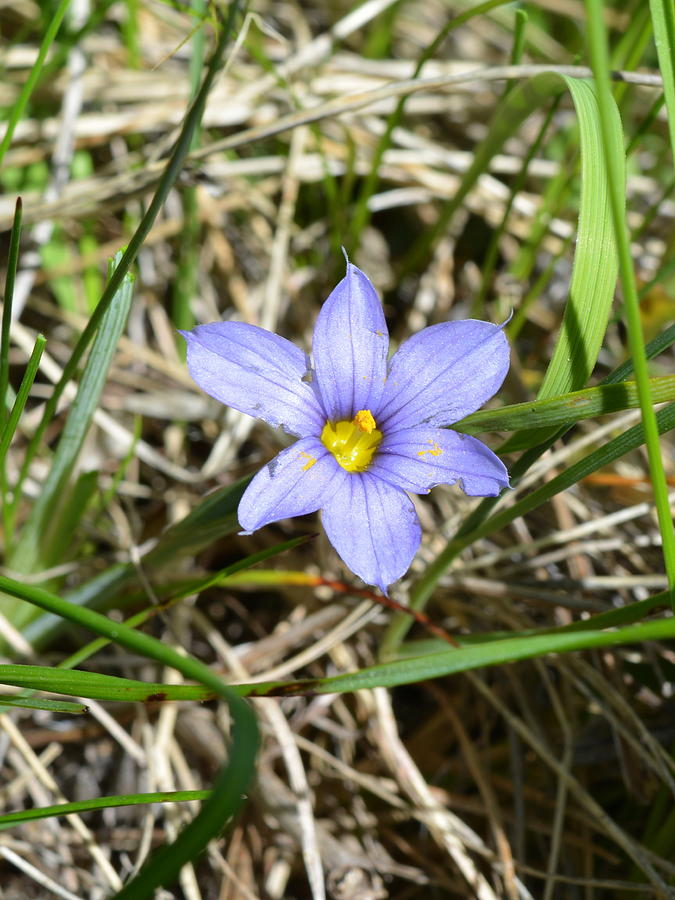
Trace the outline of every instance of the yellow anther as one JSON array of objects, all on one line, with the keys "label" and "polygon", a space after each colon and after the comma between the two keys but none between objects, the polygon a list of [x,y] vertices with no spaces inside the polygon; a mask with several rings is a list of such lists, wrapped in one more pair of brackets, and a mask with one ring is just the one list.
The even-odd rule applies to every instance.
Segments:
[{"label": "yellow anther", "polygon": [[376,430],[376,423],[372,413],[368,410],[359,410],[354,417],[353,424],[360,430],[369,434]]},{"label": "yellow anther", "polygon": [[348,472],[361,472],[367,469],[382,438],[382,434],[376,427],[375,419],[369,410],[359,410],[352,421],[344,420],[334,424],[329,422],[325,426],[321,435],[321,440],[324,445],[334,456],[339,465]]}]

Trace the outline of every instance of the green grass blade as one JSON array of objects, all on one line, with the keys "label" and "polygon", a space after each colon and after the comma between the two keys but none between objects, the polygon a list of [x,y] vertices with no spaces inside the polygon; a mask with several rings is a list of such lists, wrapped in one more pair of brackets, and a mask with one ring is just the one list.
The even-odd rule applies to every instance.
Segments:
[{"label": "green grass blade", "polygon": [[[220,488],[208,495],[182,520],[168,528],[159,538],[157,544],[142,559],[143,569],[148,572],[158,571],[167,562],[193,555],[208,545],[238,529],[237,510],[240,499],[252,477],[248,476],[231,485]],[[108,609],[113,603],[124,606],[124,601],[120,597],[120,593],[137,582],[137,568],[131,563],[121,563],[110,568],[67,594],[65,599],[78,606],[86,606],[96,610]],[[47,613],[28,623],[23,630],[24,637],[36,648],[53,638],[63,623],[60,617]]]},{"label": "green grass blade", "polygon": [[672,157],[675,161],[675,3],[671,0],[650,0],[649,5],[651,16],[653,33],[659,62],[659,67],[663,81],[663,91],[666,105]]},{"label": "green grass blade", "polygon": [[[675,610],[675,530],[670,510],[667,485],[660,446],[658,425],[651,396],[635,275],[631,258],[629,233],[624,211],[624,190],[618,150],[612,124],[613,104],[609,74],[607,39],[601,0],[587,0],[589,53],[597,85],[602,145],[609,178],[609,195],[613,224],[618,251],[620,275],[629,343],[639,395],[656,510],[662,539],[664,563],[672,596],[671,604]],[[672,0],[670,6],[671,14],[665,22],[665,32],[660,34],[660,40],[666,41],[672,55],[673,46],[672,21]],[[675,125],[675,92],[671,96],[669,104],[667,92],[666,99],[671,126]],[[664,75],[664,90],[666,81],[670,78],[669,90],[673,90],[672,56]]]},{"label": "green grass blade", "polygon": [[214,698],[214,691],[201,685],[175,685],[145,682],[92,672],[56,668],[48,666],[20,665],[7,664],[0,666],[0,684],[36,691],[46,691],[54,693],[112,702],[161,702],[169,700],[193,700],[202,701]]},{"label": "green grass blade", "polygon": [[57,804],[9,813],[0,816],[0,831],[31,821],[76,813],[84,813],[95,810],[170,802],[189,802],[207,799],[211,796],[211,792],[204,790],[187,790],[179,791],[150,792],[142,794],[120,795],[107,796],[74,802]]},{"label": "green grass blade", "polygon": [[48,23],[35,61],[17,99],[12,106],[9,116],[5,133],[0,144],[0,166],[11,141],[15,130],[22,117],[31,95],[38,82],[44,66],[46,57],[55,39],[71,0],[61,0],[53,13],[48,19]]},{"label": "green grass blade", "polygon": [[138,227],[129,242],[99,301],[63,370],[62,376],[46,404],[42,419],[26,455],[25,466],[29,466],[35,454],[47,426],[52,419],[63,391],[75,373],[82,357],[99,327],[102,318],[122,284],[180,172],[186,157],[190,150],[194,134],[200,123],[208,95],[221,65],[225,50],[229,44],[239,12],[240,0],[234,0],[229,7],[227,17],[222,27],[201,87],[194,101],[189,108],[179,135],[152,199]]},{"label": "green grass blade", "polygon": [[[127,320],[133,294],[133,278],[127,274],[116,294],[114,301],[106,311],[89,356],[74,400],[71,406],[48,474],[11,557],[11,566],[18,572],[32,572],[41,567],[48,567],[58,560],[53,551],[60,543],[59,533],[62,526],[58,509],[66,487],[70,479],[99,402],[111,362]],[[24,624],[25,618],[21,616],[12,623],[18,628]],[[114,261],[119,265],[120,253]],[[14,613],[8,612],[12,620]]]},{"label": "green grass blade", "polygon": [[7,421],[3,426],[0,438],[0,471],[4,471],[4,463],[6,454],[19,422],[31,389],[39,368],[40,360],[47,341],[43,335],[38,335],[32,352],[27,363],[23,378]]},{"label": "green grass blade", "polygon": [[[608,196],[608,170],[604,164],[598,126],[599,117],[598,100],[592,83],[571,78],[564,78],[574,101],[579,126],[581,169],[581,195],[576,248],[568,299],[559,338],[538,395],[538,400],[584,388],[595,365],[605,332],[615,288],[617,271],[616,252]],[[608,121],[615,149],[613,177],[618,178],[621,191],[625,182],[622,131],[618,111],[612,101],[608,114]]]},{"label": "green grass blade", "polygon": [[183,865],[201,853],[210,839],[216,835],[240,806],[253,773],[259,738],[254,714],[247,705],[206,666],[190,656],[184,656],[168,645],[111,620],[91,610],[81,608],[45,591],[0,575],[0,591],[28,602],[108,638],[120,645],[175,669],[188,679],[201,683],[227,702],[232,718],[231,746],[228,760],[215,781],[212,794],[199,813],[174,842],[158,851],[141,871],[117,896],[126,899],[152,896],[156,886],[171,884]]},{"label": "green grass blade", "polygon": [[[636,383],[632,381],[594,387],[545,400],[540,400],[511,405],[493,410],[480,410],[452,426],[452,430],[473,434],[488,431],[514,431],[522,429],[571,425],[580,420],[639,407],[639,398]],[[654,402],[665,402],[675,400],[675,376],[654,376],[649,380]],[[516,444],[509,443],[510,449],[523,449]]]},{"label": "green grass blade", "polygon": [[6,696],[0,694],[0,710],[4,709],[19,708],[43,710],[54,713],[77,714],[84,714],[88,712],[88,708],[80,703],[47,699],[31,698],[18,698]]},{"label": "green grass blade", "polygon": [[633,625],[609,631],[597,630],[559,632],[498,640],[407,659],[378,664],[352,673],[322,678],[300,680],[292,683],[276,682],[241,684],[232,687],[244,696],[296,696],[336,692],[340,693],[379,687],[393,687],[451,675],[472,670],[541,657],[551,653],[562,653],[658,640],[672,640],[675,636],[675,619],[669,618]]},{"label": "green grass blade", "polygon": [[0,340],[0,424],[4,424],[7,418],[9,403],[8,397],[9,373],[9,350],[11,317],[14,288],[18,263],[21,231],[22,211],[22,203],[21,198],[17,198],[9,246],[3,303],[2,320]]}]

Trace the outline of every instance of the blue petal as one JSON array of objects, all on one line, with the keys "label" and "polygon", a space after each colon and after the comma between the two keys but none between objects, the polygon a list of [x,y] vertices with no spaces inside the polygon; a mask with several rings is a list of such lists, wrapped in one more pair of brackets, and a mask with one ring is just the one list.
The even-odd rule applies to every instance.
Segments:
[{"label": "blue petal", "polygon": [[388,431],[424,424],[443,426],[452,424],[482,406],[501,386],[509,367],[509,347],[501,327],[491,323],[473,320],[464,320],[430,326],[407,340],[392,358],[381,404],[375,416],[379,428]]},{"label": "blue petal", "polygon": [[366,472],[359,474],[354,472],[324,506],[322,510],[323,525],[330,541],[346,565],[366,583],[378,586],[386,595],[387,587],[405,574],[420,544],[421,529],[413,504],[405,492]]},{"label": "blue petal", "polygon": [[315,326],[312,351],[316,385],[327,419],[334,422],[350,419],[361,409],[373,410],[379,403],[385,383],[388,346],[388,333],[381,304],[371,283],[364,273],[348,262],[346,276],[334,289],[322,307]]},{"label": "blue petal", "polygon": [[435,484],[453,484],[459,481],[465,493],[471,496],[497,496],[502,489],[509,486],[508,473],[503,463],[490,449],[477,439],[448,430],[424,426],[420,426],[386,434],[368,471],[405,490],[417,493],[427,493]]},{"label": "blue petal", "polygon": [[324,505],[348,478],[348,473],[340,467],[318,439],[309,437],[301,439],[280,453],[256,474],[243,495],[238,508],[238,520],[244,531],[250,533],[274,521],[314,512]]},{"label": "blue petal", "polygon": [[325,420],[312,388],[303,378],[308,373],[305,353],[285,339],[258,327],[238,322],[220,322],[199,326],[189,332],[181,332],[188,343],[188,365],[191,376],[202,389],[220,402],[260,419],[275,427],[280,425],[289,433],[300,436],[320,433]]}]

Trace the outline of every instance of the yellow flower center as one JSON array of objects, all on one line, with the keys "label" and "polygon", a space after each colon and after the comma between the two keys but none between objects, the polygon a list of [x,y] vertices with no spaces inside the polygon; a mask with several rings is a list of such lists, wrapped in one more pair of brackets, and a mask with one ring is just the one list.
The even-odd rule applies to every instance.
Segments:
[{"label": "yellow flower center", "polygon": [[361,472],[367,469],[382,438],[382,434],[376,427],[375,419],[369,410],[359,410],[352,421],[343,420],[334,424],[327,422],[321,434],[321,440],[324,445],[334,456],[339,465],[348,472]]}]

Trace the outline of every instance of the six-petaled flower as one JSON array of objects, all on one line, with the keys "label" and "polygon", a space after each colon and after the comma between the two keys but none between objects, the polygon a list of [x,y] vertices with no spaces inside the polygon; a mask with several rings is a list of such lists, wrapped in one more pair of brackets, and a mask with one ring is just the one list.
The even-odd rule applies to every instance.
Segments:
[{"label": "six-petaled flower", "polygon": [[247,534],[278,520],[321,510],[324,529],[343,562],[364,581],[384,590],[406,572],[419,546],[422,531],[409,493],[425,494],[435,485],[459,483],[469,496],[496,496],[509,482],[504,464],[481,441],[446,428],[482,406],[500,388],[509,366],[509,349],[501,326],[468,319],[429,326],[406,340],[388,362],[389,338],[382,307],[368,276],[348,262],[346,275],[323,305],[315,326],[311,357],[282,337],[255,326],[231,321],[202,325],[184,334],[188,345],[188,367],[193,378],[204,391],[223,403],[300,438],[257,472],[240,501],[237,517]]}]

